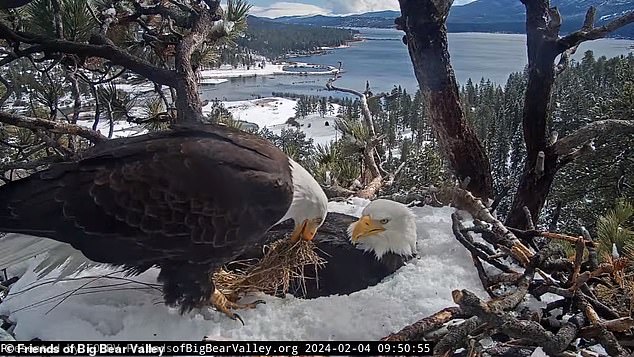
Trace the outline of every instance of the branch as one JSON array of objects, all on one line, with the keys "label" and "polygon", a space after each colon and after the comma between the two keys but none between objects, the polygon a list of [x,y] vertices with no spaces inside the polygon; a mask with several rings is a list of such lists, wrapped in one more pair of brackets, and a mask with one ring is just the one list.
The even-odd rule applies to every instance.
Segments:
[{"label": "branch", "polygon": [[583,42],[602,38],[619,29],[631,23],[634,23],[634,10],[598,28],[593,28],[588,25],[588,21],[592,21],[595,16],[589,12],[586,15],[583,28],[562,38],[557,41],[558,48],[558,52],[561,53],[578,45]]},{"label": "branch", "polygon": [[383,341],[415,341],[422,340],[426,334],[441,327],[445,323],[459,316],[461,313],[460,309],[456,307],[448,307],[432,315],[422,319],[411,325],[407,326],[398,332],[389,335],[381,339]]},{"label": "branch", "polygon": [[570,154],[577,148],[598,137],[609,135],[624,134],[634,134],[634,121],[630,120],[624,120],[608,119],[593,122],[579,129],[567,136],[557,141],[552,147],[554,153],[560,156]]},{"label": "branch", "polygon": [[97,132],[77,125],[62,123],[44,119],[34,118],[4,112],[0,112],[0,122],[19,127],[28,128],[34,130],[46,129],[50,132],[61,134],[77,135],[86,139],[94,143],[97,143],[106,140],[104,136]]},{"label": "branch", "polygon": [[168,86],[174,86],[176,81],[176,77],[174,73],[169,70],[157,67],[148,62],[125,51],[112,44],[108,39],[103,36],[96,35],[92,37],[89,44],[57,39],[49,38],[25,32],[16,32],[0,22],[0,38],[14,42],[34,45],[24,50],[30,53],[41,52],[47,54],[66,53],[86,57],[98,57],[106,59],[116,65],[124,67],[154,82]]},{"label": "branch", "polygon": [[487,303],[483,302],[474,294],[466,290],[459,291],[457,290],[453,292],[454,300],[465,312],[476,316],[510,337],[527,340],[543,347],[545,352],[550,355],[560,353],[566,349],[577,336],[579,331],[584,324],[585,320],[582,314],[577,314],[566,322],[562,328],[555,334],[547,330],[538,323],[533,321],[519,320],[511,314],[492,307],[491,302]]},{"label": "branch", "polygon": [[361,108],[363,117],[371,137],[376,137],[372,116],[368,106],[367,95],[361,92],[352,89],[346,88],[338,87],[333,84],[337,80],[337,75],[335,72],[335,77],[327,81],[326,88],[331,91],[337,91],[345,93],[352,94],[356,96],[360,99]]},{"label": "branch", "polygon": [[529,260],[534,254],[523,244],[519,241],[517,237],[498,220],[482,202],[482,201],[474,196],[468,191],[455,187],[454,192],[453,202],[455,206],[468,212],[476,219],[483,221],[492,225],[492,229],[497,241],[496,243],[507,248],[516,260],[525,266],[529,263]]}]

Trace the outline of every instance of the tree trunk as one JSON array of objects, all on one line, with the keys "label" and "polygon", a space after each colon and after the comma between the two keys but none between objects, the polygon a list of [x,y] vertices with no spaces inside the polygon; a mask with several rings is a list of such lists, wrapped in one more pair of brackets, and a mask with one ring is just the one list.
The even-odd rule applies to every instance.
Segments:
[{"label": "tree trunk", "polygon": [[[534,224],[536,224],[558,169],[557,164],[558,157],[548,145],[546,131],[546,124],[550,109],[550,102],[555,76],[555,65],[554,61],[558,54],[557,47],[557,39],[560,23],[559,16],[551,9],[547,0],[531,1],[525,0],[527,15],[526,23],[528,60],[528,80],[523,113],[523,130],[527,153],[524,170],[508,216],[505,225],[525,230],[528,226],[523,209],[524,205],[529,209]],[[543,151],[543,171],[538,163],[539,153]]]},{"label": "tree trunk", "polygon": [[453,0],[399,0],[402,16],[396,20],[397,27],[405,32],[404,41],[408,46],[416,77],[420,86],[424,104],[428,110],[428,115],[442,151],[459,180],[469,177],[470,181],[467,188],[477,196],[483,199],[493,198],[492,179],[489,160],[473,129],[468,124],[461,108],[457,84],[450,60],[447,43],[447,30],[445,22]]},{"label": "tree trunk", "polygon": [[194,52],[205,40],[210,33],[214,22],[213,18],[219,7],[219,2],[214,2],[215,8],[208,9],[203,10],[200,15],[196,20],[191,30],[176,47],[175,66],[177,76],[175,89],[177,94],[176,105],[178,121],[182,122],[193,121],[200,121],[202,118],[202,103],[198,91],[198,86],[196,80],[196,75],[193,68],[191,58]]}]

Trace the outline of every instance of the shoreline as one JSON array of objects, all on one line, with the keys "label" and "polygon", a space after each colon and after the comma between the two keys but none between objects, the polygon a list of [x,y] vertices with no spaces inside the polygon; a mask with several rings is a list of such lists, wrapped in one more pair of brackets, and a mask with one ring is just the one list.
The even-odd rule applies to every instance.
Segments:
[{"label": "shoreline", "polygon": [[[268,59],[264,66],[258,65],[247,68],[242,66],[235,68],[224,64],[217,69],[206,69],[199,72],[200,79],[198,84],[218,84],[228,82],[230,78],[239,78],[263,76],[286,75],[332,75],[340,72],[335,66],[328,66],[303,62],[287,61],[277,61],[269,62]],[[300,69],[299,71],[288,69]],[[302,71],[303,67],[307,70]]]}]

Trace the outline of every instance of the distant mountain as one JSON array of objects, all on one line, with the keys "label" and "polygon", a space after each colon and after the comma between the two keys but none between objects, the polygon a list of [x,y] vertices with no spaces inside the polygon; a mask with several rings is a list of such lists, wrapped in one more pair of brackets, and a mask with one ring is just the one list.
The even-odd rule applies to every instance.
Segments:
[{"label": "distant mountain", "polygon": [[[492,32],[525,33],[525,8],[519,0],[478,0],[465,5],[452,7],[448,21],[448,28],[450,32]],[[634,11],[634,1],[630,0],[552,0],[551,4],[558,7],[563,18],[562,33],[571,32],[581,27],[587,9],[592,5],[597,7],[597,19],[599,24],[630,11]],[[292,24],[300,24],[316,26],[351,27],[372,27],[387,28],[394,27],[394,19],[401,14],[397,11],[382,11],[346,16],[327,16],[319,15],[306,17],[290,16],[278,18],[274,21]],[[617,32],[616,36],[634,38],[634,25],[629,25]]]}]

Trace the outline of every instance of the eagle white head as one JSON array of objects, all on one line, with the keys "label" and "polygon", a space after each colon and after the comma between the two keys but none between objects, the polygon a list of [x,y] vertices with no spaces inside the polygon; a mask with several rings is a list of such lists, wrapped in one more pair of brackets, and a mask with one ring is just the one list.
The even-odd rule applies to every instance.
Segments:
[{"label": "eagle white head", "polygon": [[296,241],[301,238],[305,240],[312,240],[318,229],[323,223],[327,214],[328,206],[328,199],[321,187],[309,172],[296,162],[289,158],[293,188],[293,197],[292,202],[287,212],[279,222],[292,218],[295,224],[295,227],[291,236],[291,240]]},{"label": "eagle white head", "polygon": [[390,200],[378,199],[367,205],[362,212],[362,217],[357,221],[349,226],[348,230],[351,241],[361,249],[374,252],[378,260],[386,253],[391,252],[402,256],[413,255],[416,251],[416,242],[417,236],[415,216],[407,206]]}]

